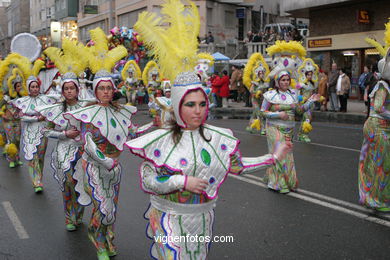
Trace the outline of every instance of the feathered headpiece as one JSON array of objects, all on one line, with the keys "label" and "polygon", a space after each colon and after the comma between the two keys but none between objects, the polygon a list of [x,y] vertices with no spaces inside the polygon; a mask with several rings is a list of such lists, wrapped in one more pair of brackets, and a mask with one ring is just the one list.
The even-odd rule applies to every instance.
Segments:
[{"label": "feathered headpiece", "polygon": [[[265,82],[269,81],[268,75],[270,71],[268,65],[261,54],[259,53],[256,53],[252,54],[245,67],[243,75],[243,82],[245,86],[249,89],[251,86],[253,81],[260,82],[258,81],[263,80]],[[262,78],[259,78],[259,77],[258,73],[262,70],[263,74]]]},{"label": "feathered headpiece", "polygon": [[197,52],[198,42],[197,38],[200,28],[200,19],[197,7],[192,1],[189,6],[185,6],[180,0],[166,0],[161,9],[161,18],[156,13],[142,12],[139,16],[138,20],[134,26],[134,28],[141,36],[144,41],[146,47],[154,57],[159,65],[163,75],[171,80],[176,78],[179,73],[193,70],[197,62]]},{"label": "feathered headpiece", "polygon": [[180,0],[166,0],[161,9],[161,17],[154,13],[146,12],[142,12],[139,16],[138,20],[134,26],[135,30],[140,34],[146,46],[157,61],[164,76],[174,82],[171,92],[172,105],[174,112],[177,124],[182,127],[186,127],[186,124],[181,117],[180,112],[180,103],[188,91],[200,89],[205,93],[199,78],[194,71],[198,59],[197,54],[198,41],[197,38],[199,34],[200,26],[200,19],[197,7],[193,2],[189,1],[189,5],[185,6]]},{"label": "feathered headpiece", "polygon": [[91,39],[94,43],[94,45],[86,49],[86,54],[89,62],[89,66],[92,72],[95,76],[93,83],[93,87],[94,93],[97,86],[100,81],[110,81],[115,89],[115,85],[111,76],[111,71],[117,61],[121,60],[124,57],[128,55],[127,50],[122,44],[108,51],[108,40],[103,30],[99,27],[89,31],[90,33]]},{"label": "feathered headpiece", "polygon": [[132,78],[137,81],[141,78],[141,70],[137,63],[133,60],[127,61],[121,72],[122,80],[125,81],[129,76],[129,72],[132,72],[133,75]]},{"label": "feathered headpiece", "polygon": [[[4,60],[0,65],[0,82],[2,82],[3,86],[2,90],[6,93],[10,94],[11,93],[15,93],[13,88],[12,79],[10,82],[9,79],[11,77],[16,77],[17,73],[21,79],[22,83],[22,88],[21,95],[27,95],[28,93],[26,83],[27,78],[31,75],[32,72],[31,63],[29,59],[17,53],[10,53]],[[38,68],[40,64],[37,60],[35,68]]]},{"label": "feathered headpiece", "polygon": [[275,77],[279,72],[284,70],[289,71],[293,79],[299,78],[296,71],[301,64],[303,59],[306,54],[306,50],[299,42],[295,41],[288,41],[290,42],[282,41],[276,41],[275,44],[267,48],[268,55],[272,57],[272,62],[271,66],[273,67],[272,71],[269,73],[269,77]]},{"label": "feathered headpiece", "polygon": [[76,41],[72,41],[68,39],[63,39],[62,50],[55,47],[51,47],[47,48],[44,52],[55,64],[61,74],[61,88],[65,83],[70,82],[74,83],[77,88],[79,88],[79,82],[76,75],[82,74],[88,65],[88,60],[85,55],[86,49],[81,43],[77,43]]},{"label": "feathered headpiece", "polygon": [[365,38],[365,41],[370,44],[377,49],[381,56],[385,58],[387,50],[390,46],[390,20],[389,22],[385,24],[385,29],[384,38],[385,46],[382,46],[380,43],[373,39],[369,38]]},{"label": "feathered headpiece", "polygon": [[152,76],[155,75],[157,76],[156,79],[157,82],[160,82],[162,78],[159,67],[155,61],[151,60],[146,65],[142,73],[142,79],[145,86],[148,86],[149,82],[150,81],[152,80]]},{"label": "feathered headpiece", "polygon": [[208,53],[200,53],[196,56],[198,56],[198,60],[195,70],[202,79],[202,81],[204,81],[208,80],[209,76],[208,78],[207,71],[210,69],[208,68],[214,64],[214,57]]},{"label": "feathered headpiece", "polygon": [[319,69],[318,67],[311,58],[306,58],[298,69],[299,79],[298,77],[299,82],[304,83],[306,80],[306,72],[310,72],[309,71],[313,72],[312,80],[313,82],[317,82],[318,81],[318,77]]}]

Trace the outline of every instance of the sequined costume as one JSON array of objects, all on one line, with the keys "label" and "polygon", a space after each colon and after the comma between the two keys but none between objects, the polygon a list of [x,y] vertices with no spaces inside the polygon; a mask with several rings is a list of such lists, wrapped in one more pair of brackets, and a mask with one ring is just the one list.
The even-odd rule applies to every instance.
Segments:
[{"label": "sequined costume", "polygon": [[269,86],[269,80],[268,75],[270,71],[268,65],[265,61],[263,57],[259,52],[252,54],[245,67],[243,78],[244,85],[248,88],[251,95],[252,102],[253,106],[253,111],[249,123],[248,127],[245,129],[250,132],[259,131],[263,136],[265,133],[265,120],[260,112],[260,108],[263,98],[263,93],[265,93]]},{"label": "sequined costume", "polygon": [[[318,86],[318,77],[319,69],[312,59],[306,58],[298,69],[300,86],[300,102],[303,103],[307,101],[317,90]],[[298,140],[305,142],[311,142],[308,134],[312,129],[311,123],[312,119],[312,110],[310,109],[303,113],[301,123],[298,134]],[[312,73],[312,77],[309,81],[307,78],[307,73]]]},{"label": "sequined costume", "polygon": [[[150,193],[150,205],[145,215],[148,221],[147,230],[147,236],[154,240],[150,252],[153,259],[206,259],[212,238],[212,228],[214,221],[214,209],[219,189],[229,173],[237,174],[247,171],[264,168],[275,163],[274,156],[270,154],[254,158],[242,158],[238,148],[239,140],[235,138],[230,130],[209,125],[204,123],[209,104],[206,93],[198,76],[197,71],[193,71],[197,60],[197,34],[199,23],[199,14],[194,3],[190,1],[188,8],[178,0],[170,0],[163,3],[161,12],[166,15],[162,18],[157,18],[157,14],[144,12],[140,14],[139,19],[134,27],[144,40],[145,44],[150,47],[151,53],[159,57],[158,62],[164,76],[174,80],[171,92],[172,107],[176,122],[176,129],[180,128],[180,138],[175,143],[173,130],[166,128],[160,129],[125,143],[133,153],[145,159],[140,168],[141,187],[146,193]],[[190,131],[181,114],[180,109],[186,95],[192,91],[199,91],[204,95],[206,102],[205,114],[200,127]],[[186,186],[189,176],[200,178],[208,182],[207,188],[199,195],[186,190]],[[175,48],[164,42],[161,35],[168,38],[176,35],[182,37],[172,42]],[[175,19],[187,19],[187,27],[175,27]],[[171,24],[160,31],[160,24]],[[156,34],[152,33],[151,28],[156,28]],[[201,132],[205,133],[203,138]]]},{"label": "sequined costume", "polygon": [[[37,191],[36,188],[43,187],[42,179],[43,175],[44,160],[47,143],[47,138],[43,134],[41,130],[48,125],[46,121],[39,121],[39,113],[34,110],[37,107],[56,103],[56,99],[42,94],[37,95],[36,97],[30,96],[22,97],[11,102],[15,107],[19,109],[21,113],[22,129],[22,134],[23,150],[25,158],[28,162],[29,170],[28,168],[29,174],[33,184],[33,188]],[[29,77],[27,87],[33,82],[38,82],[35,77]]]}]

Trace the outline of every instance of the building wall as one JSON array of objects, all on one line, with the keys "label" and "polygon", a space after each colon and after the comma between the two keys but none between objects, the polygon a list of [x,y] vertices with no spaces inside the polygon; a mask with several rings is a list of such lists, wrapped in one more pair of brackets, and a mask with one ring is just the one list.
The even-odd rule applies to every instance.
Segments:
[{"label": "building wall", "polygon": [[[318,36],[327,35],[342,34],[360,32],[380,30],[384,30],[384,25],[388,20],[390,12],[390,5],[388,0],[375,0],[377,1],[355,2],[351,2],[347,5],[325,8],[326,9],[310,10],[310,36],[314,37]],[[359,9],[368,11],[370,22],[369,24],[359,24],[357,18]]]},{"label": "building wall", "polygon": [[48,31],[48,34],[50,34],[50,23],[51,19],[54,19],[55,8],[55,4],[54,0],[30,0],[30,32],[38,36],[45,35],[46,35],[46,27]]},{"label": "building wall", "polygon": [[[208,31],[211,31],[214,35],[216,42],[234,41],[238,36],[238,18],[236,18],[236,9],[238,6],[234,4],[221,3],[216,1],[198,0],[199,1],[194,1],[198,8],[201,19],[200,37],[203,38]],[[80,0],[79,3],[78,24],[80,29],[80,38],[83,42],[89,38],[88,30],[95,28],[97,26],[103,26],[102,28],[108,33],[109,27],[108,23],[109,13],[109,6],[106,0],[97,0],[93,1],[89,0]],[[114,9],[115,24],[118,26],[123,26],[132,27],[136,21],[140,12],[144,11],[159,12],[163,1],[159,0],[115,0]],[[95,3],[99,2],[99,14],[91,15],[83,14],[83,5],[88,4]],[[247,19],[250,19],[250,9],[247,7],[247,18],[244,22],[244,31],[247,31],[251,24]],[[241,1],[244,2],[253,2],[253,0]]]}]

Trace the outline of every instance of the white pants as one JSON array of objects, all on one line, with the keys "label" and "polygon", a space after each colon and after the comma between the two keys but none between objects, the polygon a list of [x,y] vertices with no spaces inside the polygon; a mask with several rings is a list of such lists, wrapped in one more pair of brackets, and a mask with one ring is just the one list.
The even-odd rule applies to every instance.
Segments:
[{"label": "white pants", "polygon": [[228,106],[228,102],[227,97],[223,97],[222,100],[222,107],[227,108]]}]

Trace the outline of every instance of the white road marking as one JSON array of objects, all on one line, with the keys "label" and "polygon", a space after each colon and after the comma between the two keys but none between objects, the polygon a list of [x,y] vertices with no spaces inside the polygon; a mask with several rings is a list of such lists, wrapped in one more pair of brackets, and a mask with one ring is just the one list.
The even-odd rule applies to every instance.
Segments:
[{"label": "white road marking", "polygon": [[[390,228],[390,221],[380,218],[372,216],[369,214],[359,212],[343,207],[349,205],[350,203],[325,196],[326,195],[316,194],[316,197],[326,199],[335,203],[340,201],[342,205],[336,205],[330,202],[322,201],[318,199],[307,196],[299,193],[314,194],[314,193],[306,191],[302,192],[299,188],[298,193],[291,192],[285,195],[290,196],[299,199],[318,205],[332,209],[346,214],[354,216],[367,221],[385,226]],[[244,175],[250,178],[234,175],[230,175],[230,177],[252,184],[259,186],[263,188],[267,188],[267,185],[254,180],[255,179],[261,180],[261,178],[256,176],[250,175]],[[355,204],[353,208],[362,211],[361,207]],[[373,212],[367,209],[362,210],[367,212]]]},{"label": "white road marking", "polygon": [[20,239],[28,239],[29,237],[29,236],[26,231],[19,219],[10,202],[8,201],[3,201],[2,204],[6,212]]}]

